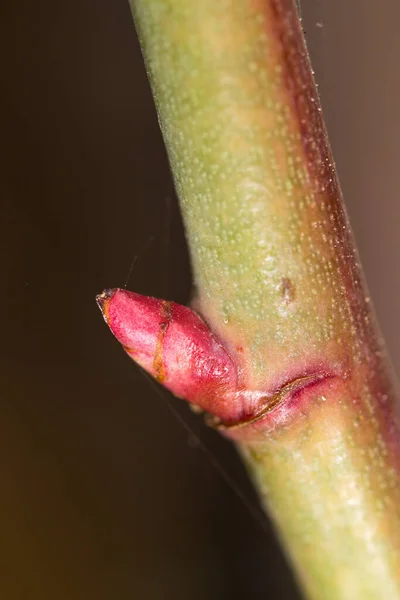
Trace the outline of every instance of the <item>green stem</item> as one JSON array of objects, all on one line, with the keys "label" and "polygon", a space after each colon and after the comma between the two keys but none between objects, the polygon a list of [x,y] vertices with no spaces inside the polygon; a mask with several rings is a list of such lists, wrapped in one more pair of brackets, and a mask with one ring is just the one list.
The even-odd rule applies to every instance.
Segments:
[{"label": "green stem", "polygon": [[245,458],[309,598],[351,600],[400,599],[400,532],[399,421],[393,384],[362,276],[338,185],[295,4],[288,0],[131,0],[131,3],[181,204],[191,253],[197,293],[195,307],[234,357],[247,390],[279,390],[286,383],[317,373],[320,380],[305,390],[278,395],[279,404],[258,427],[243,427],[230,431]]}]

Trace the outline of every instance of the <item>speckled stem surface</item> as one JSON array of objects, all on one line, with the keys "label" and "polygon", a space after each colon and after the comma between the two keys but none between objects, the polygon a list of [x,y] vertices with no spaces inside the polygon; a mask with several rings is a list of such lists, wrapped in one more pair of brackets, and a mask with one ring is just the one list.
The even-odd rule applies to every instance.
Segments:
[{"label": "speckled stem surface", "polygon": [[183,213],[193,264],[196,292],[195,307],[235,359],[244,389],[279,390],[284,383],[316,372],[319,384],[287,396],[255,427],[241,427],[227,432],[237,443],[250,468],[304,589],[315,600],[355,600],[400,599],[400,526],[399,425],[396,394],[361,272],[341,197],[294,1],[286,0],[130,0]]}]

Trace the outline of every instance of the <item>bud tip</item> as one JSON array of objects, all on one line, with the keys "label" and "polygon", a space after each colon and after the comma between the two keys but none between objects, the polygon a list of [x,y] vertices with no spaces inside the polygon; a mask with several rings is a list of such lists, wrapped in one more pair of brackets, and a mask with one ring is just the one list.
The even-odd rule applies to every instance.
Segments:
[{"label": "bud tip", "polygon": [[107,288],[100,294],[96,295],[96,302],[101,311],[104,318],[107,323],[108,319],[107,315],[109,302],[116,291],[116,289],[113,289]]}]

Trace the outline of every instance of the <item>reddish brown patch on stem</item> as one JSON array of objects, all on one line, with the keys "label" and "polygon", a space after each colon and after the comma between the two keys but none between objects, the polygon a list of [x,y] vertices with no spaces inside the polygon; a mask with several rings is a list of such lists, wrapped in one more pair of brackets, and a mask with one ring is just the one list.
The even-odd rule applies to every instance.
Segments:
[{"label": "reddish brown patch on stem", "polygon": [[338,186],[332,157],[322,116],[322,111],[306,47],[296,9],[292,0],[270,0],[270,5],[274,18],[275,37],[279,40],[282,59],[284,82],[293,106],[301,136],[303,148],[307,159],[307,167],[311,177],[313,187],[322,192],[328,192],[328,196],[334,196],[338,194]]},{"label": "reddish brown patch on stem", "polygon": [[293,283],[289,278],[285,277],[281,278],[280,291],[284,303],[289,304],[294,301],[295,297],[296,291],[295,287]]}]

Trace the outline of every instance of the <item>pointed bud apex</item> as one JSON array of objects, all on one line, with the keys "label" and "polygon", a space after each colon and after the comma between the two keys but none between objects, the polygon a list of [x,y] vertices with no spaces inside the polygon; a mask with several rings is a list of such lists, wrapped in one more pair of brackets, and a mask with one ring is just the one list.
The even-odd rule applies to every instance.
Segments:
[{"label": "pointed bud apex", "polygon": [[233,411],[238,408],[234,397],[237,386],[236,370],[229,355],[213,335],[205,323],[197,314],[187,307],[171,302],[141,295],[121,289],[106,290],[96,298],[97,302],[110,329],[132,359],[177,396],[183,398],[225,421],[231,420]]}]

